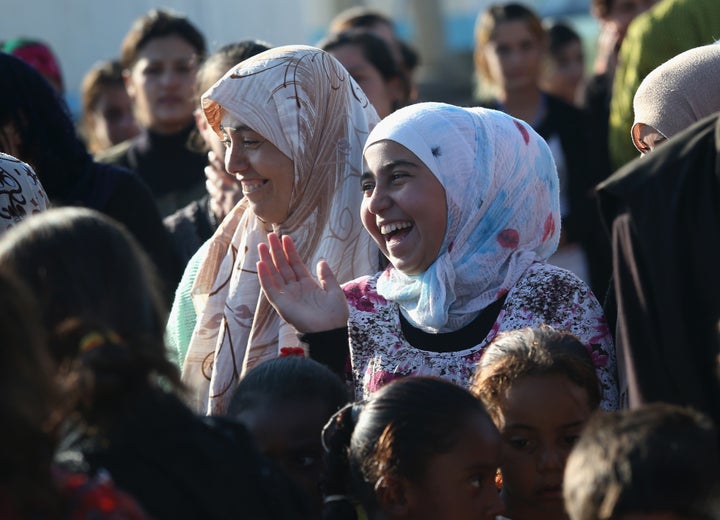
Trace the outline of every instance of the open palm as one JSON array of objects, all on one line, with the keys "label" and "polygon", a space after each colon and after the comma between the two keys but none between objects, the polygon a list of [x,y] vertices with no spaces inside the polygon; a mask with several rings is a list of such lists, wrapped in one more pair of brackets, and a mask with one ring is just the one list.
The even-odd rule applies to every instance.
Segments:
[{"label": "open palm", "polygon": [[300,332],[319,332],[347,326],[349,312],[344,294],[329,266],[323,259],[317,266],[317,282],[312,276],[300,257],[291,238],[287,236],[280,237],[272,232],[268,236],[268,244],[260,244],[258,248],[260,257],[257,267],[260,284],[267,298],[282,318]]}]

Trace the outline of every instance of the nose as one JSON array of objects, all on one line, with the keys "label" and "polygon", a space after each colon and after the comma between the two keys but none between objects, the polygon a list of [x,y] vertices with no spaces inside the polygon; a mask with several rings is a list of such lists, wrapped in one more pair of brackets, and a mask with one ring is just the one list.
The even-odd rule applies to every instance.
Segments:
[{"label": "nose", "polygon": [[236,145],[231,140],[231,146],[225,150],[225,168],[228,173],[232,174],[239,173],[246,170],[249,165],[246,152],[242,146]]},{"label": "nose", "polygon": [[539,472],[562,471],[564,467],[565,460],[568,454],[565,451],[555,447],[550,446],[542,447],[538,455],[537,466]]},{"label": "nose", "polygon": [[392,201],[387,192],[383,189],[376,185],[373,190],[366,204],[369,211],[374,215],[378,215],[392,204]]},{"label": "nose", "polygon": [[505,511],[505,506],[501,498],[499,491],[493,487],[487,489],[488,496],[485,501],[485,505],[483,515],[487,520],[494,520],[497,516],[502,515]]}]

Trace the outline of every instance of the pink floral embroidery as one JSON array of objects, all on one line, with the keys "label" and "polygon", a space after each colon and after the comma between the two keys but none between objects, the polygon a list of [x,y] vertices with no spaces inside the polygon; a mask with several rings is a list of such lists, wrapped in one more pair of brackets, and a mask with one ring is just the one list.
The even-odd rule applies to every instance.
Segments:
[{"label": "pink floral embroidery", "polygon": [[396,379],[403,377],[403,375],[389,372],[383,370],[373,373],[368,385],[368,391],[374,392],[378,390],[387,384]]}]

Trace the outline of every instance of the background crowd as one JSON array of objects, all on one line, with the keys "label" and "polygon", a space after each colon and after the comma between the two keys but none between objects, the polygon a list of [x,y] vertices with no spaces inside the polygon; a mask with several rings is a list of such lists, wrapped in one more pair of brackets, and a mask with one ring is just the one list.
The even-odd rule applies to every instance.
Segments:
[{"label": "background crowd", "polygon": [[82,115],[76,121],[65,102],[61,58],[37,35],[0,41],[0,358],[1,384],[0,517],[11,519],[237,518],[590,520],[595,519],[720,519],[720,75],[720,4],[715,0],[592,0],[600,29],[592,64],[586,64],[582,38],[568,21],[546,21],[523,3],[495,3],[479,11],[474,31],[476,89],[460,107],[424,97],[416,76],[423,57],[398,35],[392,18],[379,11],[357,7],[338,14],[316,45],[276,45],[245,35],[209,53],[207,37],[182,13],[157,8],[134,20],[114,57],[93,66],[82,81]]}]

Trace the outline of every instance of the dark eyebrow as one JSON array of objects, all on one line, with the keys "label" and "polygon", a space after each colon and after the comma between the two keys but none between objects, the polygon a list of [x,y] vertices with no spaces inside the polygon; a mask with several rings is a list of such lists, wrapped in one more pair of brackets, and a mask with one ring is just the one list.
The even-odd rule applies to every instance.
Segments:
[{"label": "dark eyebrow", "polygon": [[391,170],[399,166],[406,166],[417,167],[416,163],[409,161],[400,159],[398,160],[392,160],[387,162],[383,164],[381,169],[386,171]]},{"label": "dark eyebrow", "polygon": [[232,127],[228,126],[226,127],[221,124],[220,123],[219,128],[222,131],[254,131],[249,127],[245,125],[241,125],[236,127]]},{"label": "dark eyebrow", "polygon": [[361,175],[361,180],[371,179],[373,177],[372,173],[368,171],[364,171]]}]

